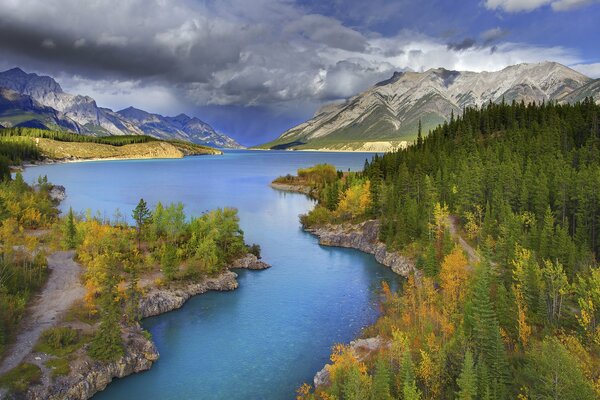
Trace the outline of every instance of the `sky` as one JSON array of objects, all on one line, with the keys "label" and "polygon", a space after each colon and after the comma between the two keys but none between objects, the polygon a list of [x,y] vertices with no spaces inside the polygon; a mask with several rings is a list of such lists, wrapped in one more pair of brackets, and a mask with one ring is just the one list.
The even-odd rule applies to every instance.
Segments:
[{"label": "sky", "polygon": [[474,0],[452,1],[426,0],[300,0],[1,0],[0,5],[0,70],[17,66],[29,72],[53,76],[68,93],[90,95],[99,105],[117,110],[132,106],[163,115],[175,115],[183,112],[201,119],[245,145],[262,143],[273,139],[289,128],[310,118],[321,105],[350,97],[402,70],[420,71],[438,67],[457,70],[494,71],[516,63],[548,61],[560,62],[594,78],[600,78],[600,0]]}]

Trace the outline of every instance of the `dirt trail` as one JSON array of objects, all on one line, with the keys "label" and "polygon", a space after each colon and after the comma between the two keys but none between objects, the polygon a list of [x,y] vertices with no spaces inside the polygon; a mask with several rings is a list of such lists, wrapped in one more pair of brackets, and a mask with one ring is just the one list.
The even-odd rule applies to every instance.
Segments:
[{"label": "dirt trail", "polygon": [[32,350],[42,332],[56,324],[64,312],[70,308],[74,301],[84,296],[85,290],[80,281],[81,266],[73,260],[74,251],[59,251],[48,256],[48,265],[50,272],[48,280],[42,291],[37,297],[25,316],[21,325],[19,333],[15,342],[8,351],[7,355],[0,365],[0,375],[17,366]]},{"label": "dirt trail", "polygon": [[480,262],[480,257],[477,251],[470,245],[460,236],[459,229],[459,218],[452,215],[448,217],[448,224],[450,232],[452,236],[458,238],[458,242],[466,253],[468,257],[471,264],[476,264]]}]

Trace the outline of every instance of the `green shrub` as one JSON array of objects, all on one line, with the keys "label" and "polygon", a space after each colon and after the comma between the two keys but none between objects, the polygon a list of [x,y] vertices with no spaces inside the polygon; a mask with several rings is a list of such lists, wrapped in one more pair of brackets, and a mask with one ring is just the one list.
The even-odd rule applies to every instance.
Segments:
[{"label": "green shrub", "polygon": [[63,356],[74,352],[81,344],[81,338],[79,332],[69,327],[57,327],[48,329],[44,332],[35,348],[36,351],[51,354],[57,356]]},{"label": "green shrub", "polygon": [[248,252],[254,255],[259,259],[261,258],[261,249],[260,245],[256,244],[251,244],[253,245],[248,246]]},{"label": "green shrub", "polygon": [[306,228],[326,224],[331,222],[333,217],[332,213],[325,207],[318,205],[312,210],[308,214],[300,215],[300,221],[303,227]]},{"label": "green shrub", "polygon": [[29,386],[40,382],[41,378],[41,371],[39,367],[33,364],[23,363],[0,377],[0,387],[4,387],[15,393],[21,393],[26,391]]}]

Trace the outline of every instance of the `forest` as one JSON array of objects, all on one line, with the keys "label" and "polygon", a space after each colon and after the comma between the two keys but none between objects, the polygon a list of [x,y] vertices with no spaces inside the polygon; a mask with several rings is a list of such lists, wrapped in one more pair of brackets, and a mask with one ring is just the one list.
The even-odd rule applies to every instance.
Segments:
[{"label": "forest", "polygon": [[[318,205],[300,220],[306,226],[359,222],[376,218],[381,222],[380,239],[391,249],[401,251],[414,259],[416,270],[397,294],[383,284],[381,319],[362,333],[366,337],[381,336],[388,344],[365,359],[347,345],[335,346],[328,369],[331,384],[314,389],[304,384],[298,391],[298,399],[591,399],[600,398],[600,219],[600,106],[588,99],[575,105],[503,103],[465,109],[463,114],[436,128],[424,137],[420,131],[414,146],[365,161],[363,172],[339,174],[318,191]],[[453,231],[478,251],[477,257],[468,256]]]}]

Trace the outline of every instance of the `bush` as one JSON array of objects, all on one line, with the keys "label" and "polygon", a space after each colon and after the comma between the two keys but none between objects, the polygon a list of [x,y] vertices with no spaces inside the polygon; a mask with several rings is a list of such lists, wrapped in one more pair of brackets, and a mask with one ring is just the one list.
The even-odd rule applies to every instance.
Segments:
[{"label": "bush", "polygon": [[261,249],[260,245],[256,244],[252,244],[251,246],[248,246],[248,252],[254,255],[259,259],[261,258]]},{"label": "bush", "polygon": [[7,373],[0,377],[0,387],[4,387],[8,389],[12,392],[19,393],[25,392],[29,386],[40,382],[42,374],[40,368],[34,364],[22,363]]},{"label": "bush", "polygon": [[36,351],[51,354],[57,356],[63,356],[71,353],[75,351],[81,343],[81,338],[79,332],[69,327],[55,327],[47,330],[43,333],[35,349]]},{"label": "bush", "polygon": [[326,224],[331,222],[333,217],[331,212],[327,208],[320,205],[318,205],[308,213],[300,216],[300,221],[303,227],[306,228]]}]

